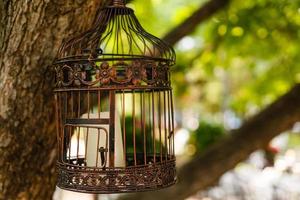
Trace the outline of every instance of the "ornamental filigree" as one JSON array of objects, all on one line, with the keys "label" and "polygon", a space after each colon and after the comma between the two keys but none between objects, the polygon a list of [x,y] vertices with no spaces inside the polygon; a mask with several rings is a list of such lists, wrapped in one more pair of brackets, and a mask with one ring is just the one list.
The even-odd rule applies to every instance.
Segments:
[{"label": "ornamental filigree", "polygon": [[98,63],[90,62],[83,64],[68,65],[66,64],[62,66],[58,65],[56,69],[57,86],[61,87],[72,86],[94,86],[96,87],[100,85],[116,85],[123,84],[135,86],[145,85],[154,86],[169,86],[169,67],[166,65],[162,65],[159,63],[151,62],[147,62],[133,61],[131,65],[124,62],[118,62],[115,64],[111,65],[107,62]]},{"label": "ornamental filigree", "polygon": [[147,77],[146,70],[142,67],[141,62],[137,61],[134,61],[132,64],[131,68],[130,69],[131,76],[131,80],[134,86],[135,85],[140,85],[142,81],[143,80],[147,79]]},{"label": "ornamental filigree", "polygon": [[107,62],[103,62],[100,66],[100,70],[97,69],[96,72],[96,80],[100,80],[100,83],[106,85],[104,84],[109,84],[111,79],[115,77],[116,76],[116,72],[115,68],[110,67],[108,63]]},{"label": "ornamental filigree", "polygon": [[59,165],[58,178],[58,186],[62,188],[68,188],[72,190],[81,191],[83,192],[83,188],[87,189],[91,192],[100,188],[102,189],[102,193],[117,192],[122,192],[122,188],[126,188],[127,193],[129,191],[135,192],[138,188],[144,191],[149,190],[153,190],[162,187],[167,187],[174,184],[176,180],[175,160],[171,160],[173,161],[169,161],[163,165],[160,164],[156,165],[151,165],[146,169],[140,168],[135,168],[123,170],[113,171],[89,171],[89,174],[82,172],[85,169],[69,169],[68,167]]}]

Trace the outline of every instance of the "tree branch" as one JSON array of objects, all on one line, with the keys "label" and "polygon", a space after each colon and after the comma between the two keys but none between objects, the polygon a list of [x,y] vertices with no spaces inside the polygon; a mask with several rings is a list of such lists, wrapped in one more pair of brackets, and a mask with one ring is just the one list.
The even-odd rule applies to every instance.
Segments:
[{"label": "tree branch", "polygon": [[230,0],[211,0],[206,3],[197,10],[188,18],[183,22],[173,29],[167,34],[164,36],[163,40],[173,46],[174,45],[181,39],[186,36],[192,33],[199,24],[200,23],[207,19],[223,8],[229,4]]},{"label": "tree branch", "polygon": [[180,200],[184,199],[200,190],[205,188],[215,183],[223,173],[235,167],[240,162],[247,159],[248,155],[258,149],[264,148],[269,143],[271,139],[283,132],[291,128],[295,122],[300,121],[300,84],[296,84],[290,91],[270,105],[254,117],[244,123],[242,127],[232,133],[230,137],[224,139],[212,147],[202,155],[194,159],[180,169],[178,175],[179,183],[171,188],[151,193],[138,193],[138,194],[125,196],[120,199],[125,200],[131,200],[135,199],[146,200],[150,200],[154,199],[159,200],[169,199],[176,200]]}]

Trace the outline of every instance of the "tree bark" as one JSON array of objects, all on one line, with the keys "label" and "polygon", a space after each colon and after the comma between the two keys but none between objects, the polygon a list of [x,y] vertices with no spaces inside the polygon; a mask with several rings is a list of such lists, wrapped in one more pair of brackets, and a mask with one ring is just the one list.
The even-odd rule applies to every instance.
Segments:
[{"label": "tree bark", "polygon": [[242,127],[235,131],[228,137],[213,146],[201,156],[197,157],[180,169],[178,174],[179,180],[178,184],[170,188],[156,192],[146,193],[140,193],[121,197],[120,200],[132,200],[136,199],[143,200],[163,200],[167,199],[178,200],[182,200],[190,196],[198,191],[214,184],[222,174],[236,166],[240,162],[247,159],[248,155],[254,151],[263,148],[267,146],[271,139],[283,132],[291,128],[296,122],[300,121],[300,84],[298,84],[286,94],[255,116],[250,119],[243,124]]},{"label": "tree bark", "polygon": [[163,40],[167,42],[169,44],[173,46],[174,45],[181,39],[186,36],[192,33],[200,23],[204,21],[213,15],[220,10],[227,6],[230,2],[230,0],[212,0],[207,2],[193,13],[193,14],[180,24],[174,28],[164,36]]},{"label": "tree bark", "polygon": [[0,198],[5,200],[26,199],[51,199],[55,185],[56,136],[55,131],[52,86],[53,74],[50,67],[52,62],[63,39],[73,34],[77,34],[85,30],[90,26],[102,0],[67,0],[63,1],[55,0],[37,1],[21,0],[0,0],[0,92],[0,172]]}]

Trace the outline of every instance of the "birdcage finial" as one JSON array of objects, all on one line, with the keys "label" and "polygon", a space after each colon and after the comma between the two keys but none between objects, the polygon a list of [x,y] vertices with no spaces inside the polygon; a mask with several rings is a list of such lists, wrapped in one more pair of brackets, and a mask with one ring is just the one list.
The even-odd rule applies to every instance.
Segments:
[{"label": "birdcage finial", "polygon": [[125,0],[112,0],[112,5],[114,6],[118,6],[125,7]]}]

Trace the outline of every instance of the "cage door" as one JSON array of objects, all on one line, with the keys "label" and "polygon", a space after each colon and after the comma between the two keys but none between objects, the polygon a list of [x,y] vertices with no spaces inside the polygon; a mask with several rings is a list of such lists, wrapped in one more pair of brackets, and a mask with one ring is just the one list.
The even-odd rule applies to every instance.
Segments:
[{"label": "cage door", "polygon": [[[110,120],[109,117],[111,116],[110,112],[100,112],[101,119],[95,119],[99,115],[95,113],[89,115],[85,114],[80,117],[87,123],[79,125],[86,127],[81,129],[81,133],[84,137],[85,144],[86,148],[85,159],[86,157],[86,165],[92,167],[125,167],[125,162],[123,148],[123,142],[121,130],[120,119],[119,113],[115,111],[114,120]],[[113,124],[113,129],[111,129],[111,124]],[[90,123],[94,121],[96,123]],[[113,121],[112,123],[109,121]],[[86,118],[89,117],[89,119]]]}]

